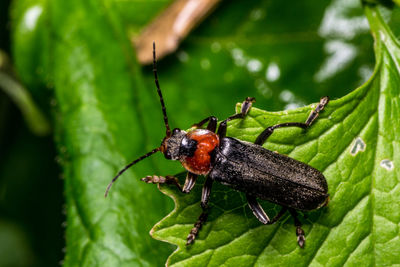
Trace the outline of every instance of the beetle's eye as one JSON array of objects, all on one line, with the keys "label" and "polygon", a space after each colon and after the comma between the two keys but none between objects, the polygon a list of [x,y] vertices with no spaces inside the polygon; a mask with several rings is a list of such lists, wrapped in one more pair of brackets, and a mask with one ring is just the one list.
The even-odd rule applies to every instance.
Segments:
[{"label": "beetle's eye", "polygon": [[173,128],[173,135],[174,135],[180,132],[181,130],[179,128],[175,128],[174,130]]}]

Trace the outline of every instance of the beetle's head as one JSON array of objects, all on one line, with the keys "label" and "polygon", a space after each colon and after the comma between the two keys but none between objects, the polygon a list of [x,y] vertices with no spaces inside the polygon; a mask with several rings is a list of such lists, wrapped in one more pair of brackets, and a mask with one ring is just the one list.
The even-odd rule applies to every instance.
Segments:
[{"label": "beetle's head", "polygon": [[172,135],[169,137],[165,137],[162,143],[161,148],[161,152],[163,152],[166,159],[175,160],[179,160],[183,157],[192,157],[197,147],[197,141],[187,137],[187,133],[180,129],[176,128],[172,131]]}]

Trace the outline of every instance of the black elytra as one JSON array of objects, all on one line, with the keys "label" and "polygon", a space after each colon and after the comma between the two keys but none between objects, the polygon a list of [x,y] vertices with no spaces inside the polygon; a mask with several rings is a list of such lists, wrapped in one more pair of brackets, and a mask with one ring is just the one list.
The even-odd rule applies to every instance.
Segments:
[{"label": "black elytra", "polygon": [[[284,127],[299,127],[307,130],[329,102],[329,97],[323,97],[304,123],[298,122],[291,122],[279,124],[266,128],[256,139],[255,144],[226,136],[227,123],[232,120],[245,118],[255,100],[251,97],[246,98],[242,105],[240,113],[233,115],[222,121],[217,130],[217,118],[213,116],[208,117],[196,124],[192,125],[193,130],[187,132],[177,128],[171,131],[168,123],[168,119],[164,102],[158,80],[156,63],[155,44],[153,42],[153,70],[157,89],[162,109],[166,131],[166,135],[160,146],[133,161],[122,169],[112,180],[106,190],[106,197],[112,185],[120,175],[133,165],[159,151],[163,153],[166,159],[173,160],[179,160],[188,171],[184,186],[180,185],[178,179],[172,175],[164,177],[155,175],[142,178],[146,183],[163,183],[174,184],[182,193],[189,193],[194,186],[198,175],[205,175],[206,179],[202,189],[201,202],[202,212],[188,235],[186,244],[189,245],[193,243],[208,215],[208,204],[213,182],[216,181],[246,194],[248,205],[257,219],[264,224],[272,224],[279,220],[288,210],[293,217],[296,228],[297,242],[302,249],[305,244],[305,235],[298,217],[297,210],[304,211],[311,211],[327,205],[329,199],[327,182],[323,174],[311,166],[281,154],[266,149],[261,146],[275,130]],[[282,206],[281,210],[274,218],[270,219],[256,199],[266,200]],[[208,124],[206,129],[200,129],[204,124]]]}]

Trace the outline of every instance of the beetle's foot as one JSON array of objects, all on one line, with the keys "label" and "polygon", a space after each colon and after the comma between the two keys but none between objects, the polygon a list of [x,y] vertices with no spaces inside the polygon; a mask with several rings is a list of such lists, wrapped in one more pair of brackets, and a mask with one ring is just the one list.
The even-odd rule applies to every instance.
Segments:
[{"label": "beetle's foot", "polygon": [[308,118],[305,123],[307,126],[308,127],[312,124],[315,119],[319,116],[319,114],[325,107],[328,103],[329,101],[329,97],[327,96],[320,98],[320,103],[318,103],[314,110],[311,112]]},{"label": "beetle's foot", "polygon": [[150,176],[151,175],[147,176],[141,179],[143,181],[147,183],[159,184],[160,183],[166,183],[166,178],[162,176],[158,176],[154,175]]},{"label": "beetle's foot", "polygon": [[187,246],[191,245],[194,241],[196,237],[196,235],[191,233],[190,233],[187,238],[186,246]]},{"label": "beetle's foot", "polygon": [[162,176],[153,175],[149,175],[141,179],[143,181],[147,183],[158,184],[173,184],[178,187],[179,190],[182,191],[182,188],[180,184],[179,185],[179,181],[176,177],[168,175],[164,177]]},{"label": "beetle's foot", "polygon": [[255,97],[247,97],[244,102],[248,102],[255,103],[256,101]]},{"label": "beetle's foot", "polygon": [[244,118],[247,114],[251,108],[253,103],[257,102],[255,101],[257,100],[253,97],[247,97],[242,104],[241,111],[239,114],[234,115],[229,118],[228,117],[228,121],[233,119],[236,118]]},{"label": "beetle's foot", "polygon": [[300,248],[304,248],[305,244],[305,234],[303,229],[299,226],[297,226],[296,229],[297,241],[300,247]]},{"label": "beetle's foot", "polygon": [[329,101],[329,97],[327,96],[323,97],[320,99],[320,104],[322,107],[322,109],[327,105]]},{"label": "beetle's foot", "polygon": [[188,236],[187,235],[187,240],[186,244],[187,246],[192,244],[194,241],[200,230],[207,219],[208,215],[207,213],[203,212],[199,217],[194,226],[191,230]]},{"label": "beetle's foot", "polygon": [[187,235],[187,239],[186,246],[191,245],[194,241],[201,227],[200,223],[198,220],[194,225],[194,226],[191,230],[188,236]]}]

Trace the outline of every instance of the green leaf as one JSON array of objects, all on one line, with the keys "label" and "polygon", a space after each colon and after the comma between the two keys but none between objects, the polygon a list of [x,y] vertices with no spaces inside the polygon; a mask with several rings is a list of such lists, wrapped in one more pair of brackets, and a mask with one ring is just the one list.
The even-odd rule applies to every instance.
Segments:
[{"label": "green leaf", "polygon": [[[60,155],[58,159],[63,168],[65,183],[66,207],[67,217],[65,266],[123,266],[155,266],[162,265],[171,251],[171,246],[153,240],[148,233],[154,223],[160,219],[170,208],[170,202],[153,187],[143,186],[139,179],[145,170],[155,168],[151,161],[143,162],[140,166],[125,174],[123,179],[113,188],[109,197],[105,200],[104,193],[107,185],[120,168],[143,151],[150,149],[145,141],[148,137],[146,131],[138,130],[144,128],[140,99],[149,99],[148,90],[144,89],[140,68],[135,61],[128,39],[111,3],[96,1],[80,1],[22,1],[14,3],[14,50],[18,69],[22,79],[28,84],[35,84],[43,91],[44,83],[50,79],[56,100],[52,100],[56,110],[54,116],[57,132],[56,137]],[[49,66],[44,73],[36,70],[41,66]],[[155,208],[150,212],[145,208],[150,202]],[[47,40],[50,44],[39,47]]]},{"label": "green leaf", "polygon": [[[138,91],[145,93],[139,68],[131,54],[128,41],[123,34],[123,29],[113,11],[108,9],[107,5],[93,1],[60,1],[52,7],[53,24],[57,31],[54,46],[54,81],[59,113],[57,119],[62,147],[64,172],[66,177],[67,217],[68,228],[66,233],[67,245],[65,266],[76,266],[77,262],[85,266],[104,266],[161,265],[170,247],[158,243],[145,234],[153,223],[165,212],[168,203],[152,187],[143,187],[137,174],[143,168],[151,169],[151,161],[145,162],[133,171],[126,173],[107,199],[103,197],[106,186],[119,169],[144,150],[149,148],[142,143],[146,139],[145,132],[132,131],[131,125],[142,125],[142,114],[136,110],[140,104]],[[149,213],[145,206],[149,203],[158,208],[154,211]]]},{"label": "green leaf", "polygon": [[[153,237],[177,245],[178,249],[169,257],[167,264],[173,266],[308,266],[386,266],[400,264],[400,239],[398,234],[400,219],[400,185],[399,181],[400,121],[400,45],[382,18],[377,8],[366,6],[365,10],[375,41],[376,66],[372,77],[362,86],[342,98],[331,101],[313,126],[307,132],[297,129],[278,129],[264,146],[268,149],[282,153],[304,162],[322,171],[328,182],[331,201],[327,207],[306,214],[307,218],[302,219],[307,241],[304,250],[297,246],[293,219],[288,215],[275,225],[264,226],[256,220],[247,206],[244,195],[218,184],[214,184],[210,202],[210,215],[194,244],[189,247],[185,247],[186,237],[201,212],[200,203],[201,181],[197,184],[191,194],[183,195],[174,187],[161,185],[160,190],[175,200],[175,210],[155,226],[152,231]],[[268,112],[253,108],[245,120],[231,122],[227,135],[252,142],[264,128],[278,123],[295,121],[304,122],[313,106],[282,112]],[[279,210],[276,206],[265,202],[263,206],[272,217]]]},{"label": "green leaf", "polygon": [[[162,218],[172,207],[169,198],[160,194],[156,188],[139,182],[139,178],[149,174],[171,174],[182,170],[180,166],[164,160],[162,155],[155,155],[124,174],[111,190],[109,198],[103,199],[105,187],[118,170],[130,161],[159,145],[164,131],[159,104],[150,67],[141,69],[136,63],[126,33],[134,35],[166,6],[171,0],[149,1],[128,0],[78,1],[14,0],[13,20],[13,53],[19,75],[34,97],[44,102],[50,102],[43,92],[56,94],[51,103],[55,105],[54,123],[57,129],[56,140],[59,147],[60,161],[64,171],[67,218],[65,266],[75,266],[79,262],[82,266],[110,265],[162,265],[173,249],[172,245],[152,240],[148,233],[154,223]],[[373,64],[371,39],[365,27],[352,28],[351,36],[342,35],[331,28],[324,29],[325,21],[333,12],[339,21],[346,20],[347,26],[360,19],[360,8],[351,3],[306,0],[282,6],[281,1],[257,0],[244,4],[240,1],[224,1],[182,44],[178,52],[158,63],[159,76],[172,127],[185,128],[211,114],[223,119],[232,113],[232,104],[250,96],[257,97],[257,106],[279,110],[312,102],[323,95],[340,96],[366,79]],[[339,49],[354,52],[330,69],[329,64],[335,57],[337,50],[331,51],[331,47],[339,44]],[[262,127],[248,129],[245,122],[237,126],[243,127],[243,139],[253,140]],[[294,143],[288,145],[275,143],[276,149],[284,153],[289,152]],[[292,223],[285,223],[289,232],[286,244],[293,245]],[[233,195],[218,203],[231,203],[243,200]],[[295,118],[286,118],[304,120],[306,109]],[[309,152],[303,152],[302,159],[311,161]],[[198,213],[187,218],[187,228]],[[271,69],[277,71],[273,77],[267,75]],[[300,140],[297,134],[286,141]],[[248,214],[249,220],[258,227],[258,223]],[[186,228],[178,240],[183,240],[187,233]],[[268,211],[274,213],[275,207],[270,205]],[[259,243],[253,243],[252,248],[259,249]],[[194,194],[194,201],[198,201],[198,195]]]}]

